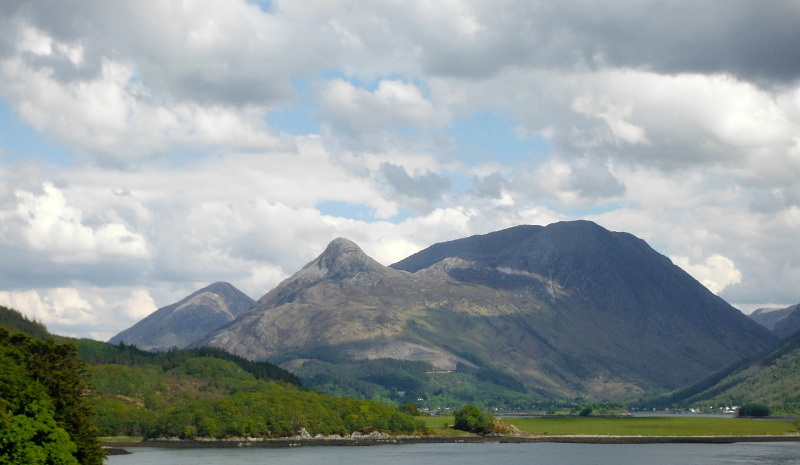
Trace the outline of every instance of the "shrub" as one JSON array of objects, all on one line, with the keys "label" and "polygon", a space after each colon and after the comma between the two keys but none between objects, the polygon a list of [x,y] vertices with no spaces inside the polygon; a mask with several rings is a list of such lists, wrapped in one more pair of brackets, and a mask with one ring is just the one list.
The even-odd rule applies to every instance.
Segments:
[{"label": "shrub", "polygon": [[454,412],[455,421],[454,428],[458,430],[481,434],[488,434],[494,432],[494,416],[481,412],[478,408],[473,405],[468,404]]}]

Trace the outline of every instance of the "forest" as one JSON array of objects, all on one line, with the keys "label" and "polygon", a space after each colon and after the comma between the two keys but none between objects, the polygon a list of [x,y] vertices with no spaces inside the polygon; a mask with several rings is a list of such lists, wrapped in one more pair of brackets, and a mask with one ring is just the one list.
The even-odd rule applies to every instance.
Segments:
[{"label": "forest", "polygon": [[376,431],[389,433],[422,434],[428,431],[425,424],[397,408],[377,401],[333,396],[303,388],[295,376],[270,363],[249,361],[216,349],[178,350],[160,353],[148,353],[129,346],[116,346],[86,339],[70,339],[50,335],[42,325],[28,320],[14,310],[0,306],[0,464],[100,465],[105,455],[98,439],[102,436],[128,436],[146,438],[278,438],[307,433],[313,435],[346,435]]}]

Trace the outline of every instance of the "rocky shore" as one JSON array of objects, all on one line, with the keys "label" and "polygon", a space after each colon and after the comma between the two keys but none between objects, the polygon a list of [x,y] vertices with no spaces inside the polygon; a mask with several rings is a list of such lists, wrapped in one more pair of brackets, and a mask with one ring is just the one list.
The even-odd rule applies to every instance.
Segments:
[{"label": "rocky shore", "polygon": [[286,438],[269,439],[261,438],[199,439],[186,440],[175,438],[163,438],[139,441],[104,441],[104,446],[112,448],[139,447],[182,448],[294,447],[309,446],[363,446],[424,443],[529,443],[546,442],[602,444],[638,444],[693,443],[727,444],[741,442],[800,442],[800,434],[781,435],[731,436],[618,436],[596,435],[502,435],[480,436],[395,436],[377,433],[363,435],[357,433],[350,436],[318,436],[302,435]]}]

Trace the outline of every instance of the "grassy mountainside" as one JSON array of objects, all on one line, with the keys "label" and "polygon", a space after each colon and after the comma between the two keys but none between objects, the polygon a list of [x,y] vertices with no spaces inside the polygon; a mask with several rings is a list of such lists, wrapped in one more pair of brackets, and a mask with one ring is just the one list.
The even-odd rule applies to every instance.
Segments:
[{"label": "grassy mountainside", "polygon": [[278,363],[285,362],[309,386],[319,391],[342,396],[351,396],[377,400],[396,405],[412,402],[422,409],[439,411],[468,403],[484,408],[500,407],[506,410],[544,410],[568,401],[550,397],[528,390],[522,383],[502,372],[461,365],[451,371],[437,369],[428,362],[387,358],[373,359],[355,359],[341,351],[318,350],[301,353],[288,353],[272,361]]},{"label": "grassy mountainside", "polygon": [[786,339],[777,347],[761,355],[747,359],[731,366],[700,382],[677,391],[668,396],[657,399],[650,404],[668,406],[730,406],[751,403],[761,403],[769,405],[775,414],[800,414],[800,333]]}]

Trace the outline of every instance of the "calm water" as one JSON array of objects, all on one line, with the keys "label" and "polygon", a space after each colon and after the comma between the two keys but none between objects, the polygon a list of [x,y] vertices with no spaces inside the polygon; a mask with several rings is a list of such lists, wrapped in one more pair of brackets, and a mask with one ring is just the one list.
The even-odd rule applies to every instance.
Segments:
[{"label": "calm water", "polygon": [[643,464],[650,465],[673,464],[800,464],[800,443],[744,443],[719,445],[698,444],[603,445],[542,443],[524,444],[428,444],[384,445],[364,447],[308,447],[273,449],[258,448],[240,449],[176,449],[130,448],[131,455],[109,457],[108,465],[283,465],[363,465],[486,465],[587,464],[608,465]]}]

